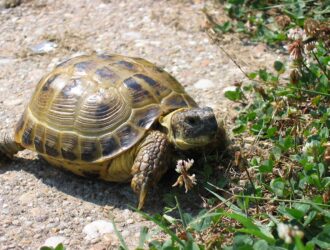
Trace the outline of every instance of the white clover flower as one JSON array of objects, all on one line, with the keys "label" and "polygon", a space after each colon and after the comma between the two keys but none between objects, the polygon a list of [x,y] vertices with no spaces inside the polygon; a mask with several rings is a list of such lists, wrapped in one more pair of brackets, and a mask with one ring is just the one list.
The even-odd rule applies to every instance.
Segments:
[{"label": "white clover flower", "polygon": [[314,140],[310,142],[306,142],[302,149],[302,152],[306,154],[313,154],[314,150],[318,148],[319,146],[320,148],[320,143],[321,142],[317,141]]},{"label": "white clover flower", "polygon": [[304,232],[300,230],[299,230],[298,226],[295,225],[292,230],[291,233],[293,236],[298,236],[300,239],[304,237]]},{"label": "white clover flower", "polygon": [[304,44],[304,50],[305,54],[310,55],[313,51],[314,53],[317,52],[316,43],[315,41],[312,41],[306,44]]},{"label": "white clover flower", "polygon": [[306,153],[312,148],[312,143],[311,142],[307,142],[307,144],[306,142],[302,149],[303,153],[307,154]]},{"label": "white clover flower", "polygon": [[283,223],[279,223],[277,227],[278,234],[279,238],[283,239],[285,242],[285,243],[289,244],[292,243],[292,238],[290,236],[290,229],[289,225]]},{"label": "white clover flower", "polygon": [[188,171],[191,167],[193,165],[194,161],[193,159],[188,159],[187,161],[183,160],[179,160],[177,161],[176,170],[175,168],[176,172],[177,172],[181,174],[184,171]]},{"label": "white clover flower", "polygon": [[292,243],[293,238],[297,236],[297,237],[302,238],[304,237],[304,233],[296,226],[292,226],[288,224],[280,223],[277,226],[278,235],[280,239],[284,240],[285,243],[290,244]]},{"label": "white clover flower", "polygon": [[178,160],[175,171],[178,172],[180,175],[177,180],[172,186],[180,186],[184,185],[185,187],[185,191],[186,193],[194,186],[192,185],[196,185],[196,179],[195,174],[191,175],[188,175],[188,171],[191,167],[193,165],[194,161],[193,159],[189,160],[188,158],[188,161],[182,160]]},{"label": "white clover flower", "polygon": [[289,39],[296,40],[301,39],[303,40],[307,37],[304,30],[300,28],[292,28],[288,30],[288,35],[287,35]]}]

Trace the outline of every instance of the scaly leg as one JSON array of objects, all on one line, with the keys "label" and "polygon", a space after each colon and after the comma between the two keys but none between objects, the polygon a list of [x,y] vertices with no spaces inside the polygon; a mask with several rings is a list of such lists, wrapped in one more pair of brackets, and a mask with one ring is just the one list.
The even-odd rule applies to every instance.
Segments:
[{"label": "scaly leg", "polygon": [[12,159],[14,155],[15,154],[19,151],[23,149],[20,145],[16,143],[14,138],[14,134],[12,131],[11,133],[8,131],[1,131],[0,134],[0,161],[4,159],[2,158],[7,158]]},{"label": "scaly leg", "polygon": [[147,193],[151,187],[155,185],[159,181],[162,176],[168,169],[169,155],[170,145],[167,139],[166,135],[158,131],[151,131],[147,136],[141,143],[139,147],[138,152],[133,165],[132,170],[133,180],[132,178],[131,185],[132,189],[139,195],[139,200],[138,209],[141,209],[143,207]]}]

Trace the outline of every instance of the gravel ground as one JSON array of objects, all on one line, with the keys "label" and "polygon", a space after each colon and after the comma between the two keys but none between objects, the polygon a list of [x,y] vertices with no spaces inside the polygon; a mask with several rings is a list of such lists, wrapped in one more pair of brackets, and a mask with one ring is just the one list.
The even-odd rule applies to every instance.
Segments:
[{"label": "gravel ground", "polygon": [[[77,54],[96,51],[143,57],[163,67],[177,78],[200,104],[213,107],[218,113],[220,118],[224,118],[233,110],[223,97],[223,89],[243,79],[243,74],[217,46],[211,43],[203,29],[205,21],[201,11],[204,5],[202,1],[196,1],[110,0],[77,0],[73,1],[63,0],[26,0],[19,6],[9,9],[0,8],[0,104],[1,129],[11,128],[19,118],[41,76],[52,69],[58,63]],[[15,161],[3,165],[0,170],[0,249],[36,249],[44,244],[45,240],[63,240],[68,249],[116,249],[119,244],[112,228],[103,232],[86,234],[85,226],[98,220],[109,221],[113,218],[130,248],[137,246],[140,227],[144,225],[152,226],[127,206],[135,206],[136,198],[127,184],[117,184],[86,180],[50,167],[27,150],[19,153]],[[235,35],[226,35],[220,43],[247,70],[271,65],[276,56],[267,50],[263,44],[244,46]],[[145,211],[152,213],[162,210],[161,195],[150,198]],[[34,51],[46,41],[52,41],[49,52],[40,54]],[[219,9],[218,16],[224,16]]]}]

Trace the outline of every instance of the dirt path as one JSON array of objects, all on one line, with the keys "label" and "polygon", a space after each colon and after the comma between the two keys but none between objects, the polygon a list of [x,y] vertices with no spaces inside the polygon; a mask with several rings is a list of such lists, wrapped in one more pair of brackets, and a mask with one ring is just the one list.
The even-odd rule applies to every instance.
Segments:
[{"label": "dirt path", "polygon": [[[24,2],[16,8],[0,10],[0,108],[1,128],[10,128],[17,121],[41,76],[52,69],[58,63],[76,54],[96,51],[122,54],[143,57],[163,67],[175,76],[201,105],[208,105],[219,111],[219,115],[225,116],[230,109],[223,97],[222,89],[243,78],[242,74],[224,53],[211,43],[202,28],[204,22],[202,13],[203,3],[192,3],[185,1],[124,0],[100,1],[77,0],[73,1],[57,0],[36,0]],[[109,220],[112,216],[130,247],[136,246],[141,225],[151,225],[129,209],[128,205],[135,206],[136,198],[128,185],[106,183],[86,180],[50,167],[30,152],[24,150],[15,161],[0,168],[0,249],[35,249],[43,244],[47,238],[54,236],[62,236],[68,249],[91,249],[116,248],[118,241],[113,232],[88,240],[82,229],[88,224],[97,220]],[[228,35],[223,39],[223,45],[246,68],[251,69],[270,64],[274,55],[265,51],[264,45],[244,47],[236,36]],[[54,41],[56,48],[51,52],[41,55],[32,52],[31,48],[46,40]],[[153,197],[147,208],[148,212],[161,211],[161,197]]]}]

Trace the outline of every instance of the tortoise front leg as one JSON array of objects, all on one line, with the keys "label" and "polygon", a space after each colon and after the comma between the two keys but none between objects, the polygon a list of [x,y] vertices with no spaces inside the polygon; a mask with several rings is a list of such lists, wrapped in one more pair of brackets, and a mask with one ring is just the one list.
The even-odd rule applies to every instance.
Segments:
[{"label": "tortoise front leg", "polygon": [[142,142],[139,147],[138,152],[133,165],[132,170],[133,180],[132,178],[131,185],[132,189],[139,195],[139,200],[138,209],[141,209],[143,207],[147,193],[151,187],[155,185],[159,181],[162,176],[168,169],[169,155],[170,145],[167,139],[166,135],[158,131],[151,131],[147,136]]},{"label": "tortoise front leg", "polygon": [[0,134],[0,160],[3,160],[3,158],[7,158],[12,159],[14,155],[15,154],[19,151],[23,149],[19,144],[17,144],[14,138],[14,134],[13,132],[5,131],[1,131]]}]

